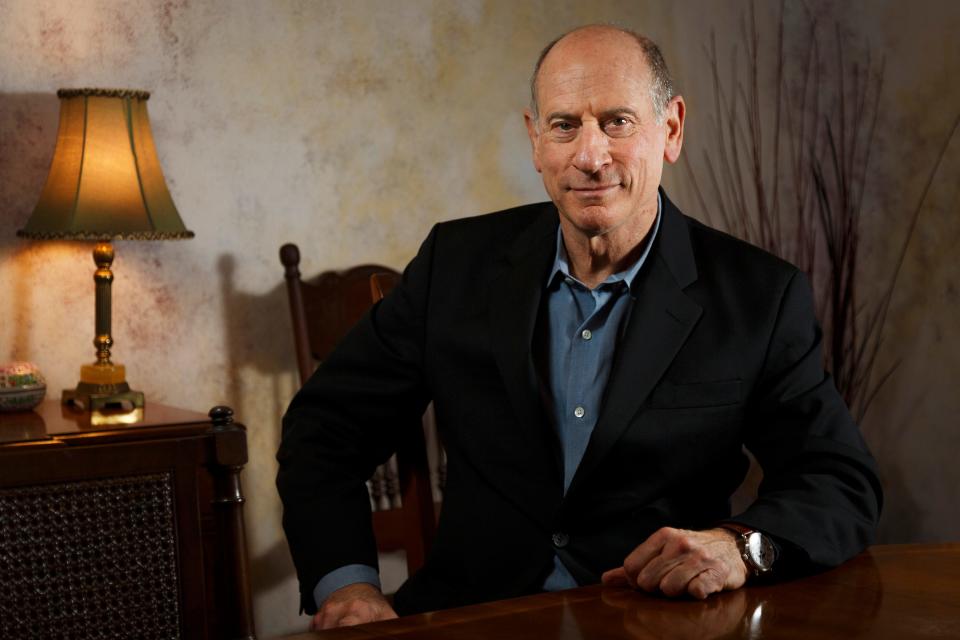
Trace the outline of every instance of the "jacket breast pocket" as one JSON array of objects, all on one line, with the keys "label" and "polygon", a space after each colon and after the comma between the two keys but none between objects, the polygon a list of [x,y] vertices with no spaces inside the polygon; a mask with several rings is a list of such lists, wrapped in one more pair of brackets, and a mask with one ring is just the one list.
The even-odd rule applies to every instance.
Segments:
[{"label": "jacket breast pocket", "polygon": [[739,404],[742,399],[742,381],[738,379],[716,381],[681,383],[662,381],[652,392],[649,403],[650,408],[684,408],[713,407]]}]

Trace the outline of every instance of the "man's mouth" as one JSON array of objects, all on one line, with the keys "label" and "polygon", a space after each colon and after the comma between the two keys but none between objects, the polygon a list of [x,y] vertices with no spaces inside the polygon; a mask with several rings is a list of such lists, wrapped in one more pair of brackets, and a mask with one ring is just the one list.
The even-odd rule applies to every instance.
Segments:
[{"label": "man's mouth", "polygon": [[605,196],[612,192],[620,186],[617,182],[613,184],[605,185],[592,185],[581,187],[571,187],[570,190],[574,192],[578,197],[585,198],[596,198]]}]

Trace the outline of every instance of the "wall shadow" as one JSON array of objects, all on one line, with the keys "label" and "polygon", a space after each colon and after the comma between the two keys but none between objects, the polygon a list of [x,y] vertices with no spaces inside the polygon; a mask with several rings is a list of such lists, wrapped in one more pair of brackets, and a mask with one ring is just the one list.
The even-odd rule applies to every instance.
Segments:
[{"label": "wall shadow", "polygon": [[[263,401],[272,402],[265,412],[278,419],[257,425],[259,440],[279,444],[280,439],[280,417],[286,410],[289,392],[281,383],[282,376],[297,376],[293,336],[282,266],[277,258],[276,267],[276,286],[261,294],[244,292],[238,286],[236,280],[237,258],[230,254],[223,254],[217,259],[223,310],[226,357],[226,396],[239,417],[254,414],[253,402],[257,402],[263,412]],[[294,569],[283,537],[264,551],[250,558],[252,583],[259,590],[265,591],[274,587],[289,578]],[[255,391],[245,388],[241,376],[241,371],[252,369],[270,379],[269,387]],[[276,522],[281,522],[280,503],[276,500]]]},{"label": "wall shadow", "polygon": [[[248,293],[238,289],[235,279],[237,260],[232,254],[222,254],[218,260],[218,268],[225,326],[225,345],[227,349],[228,377],[228,396],[242,405],[242,390],[238,372],[244,368],[252,368],[273,378],[280,374],[296,372],[296,362],[282,267],[277,259],[276,279],[278,283],[267,292],[262,294]],[[275,408],[280,414],[286,407],[277,399]],[[269,391],[280,391],[276,386]]]},{"label": "wall shadow", "polygon": [[31,242],[17,237],[16,232],[26,224],[38,199],[47,175],[54,149],[58,123],[59,101],[54,93],[0,93],[0,264],[11,260],[12,272],[9,308],[13,327],[10,353],[0,354],[0,360],[22,360],[30,357],[29,330],[32,292],[35,285],[31,261],[24,256],[35,248]]},{"label": "wall shadow", "polygon": [[23,241],[16,237],[16,231],[24,226],[37,202],[45,180],[53,154],[58,125],[59,101],[54,93],[0,93],[0,213],[0,256]]}]

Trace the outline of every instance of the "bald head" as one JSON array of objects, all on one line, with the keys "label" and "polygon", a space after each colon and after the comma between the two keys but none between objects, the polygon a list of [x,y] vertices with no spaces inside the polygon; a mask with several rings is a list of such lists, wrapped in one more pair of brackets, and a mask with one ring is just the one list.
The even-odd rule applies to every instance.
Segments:
[{"label": "bald head", "polygon": [[662,121],[667,105],[674,96],[673,83],[659,47],[650,39],[630,30],[610,25],[587,25],[565,33],[550,42],[542,51],[536,63],[531,80],[531,109],[535,118],[539,118],[538,91],[537,87],[540,71],[549,56],[557,47],[578,46],[589,46],[593,43],[621,40],[628,47],[636,47],[646,65],[650,75],[650,93],[654,114],[658,121]]}]

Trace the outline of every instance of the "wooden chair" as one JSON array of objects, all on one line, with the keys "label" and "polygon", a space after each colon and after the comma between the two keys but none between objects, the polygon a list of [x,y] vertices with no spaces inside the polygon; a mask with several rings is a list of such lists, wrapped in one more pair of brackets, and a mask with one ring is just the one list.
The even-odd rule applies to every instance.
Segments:
[{"label": "wooden chair", "polygon": [[[307,381],[318,362],[322,361],[375,301],[379,301],[399,281],[399,274],[390,268],[378,265],[362,265],[340,272],[328,271],[306,281],[302,280],[299,269],[300,253],[296,244],[284,244],[280,250],[280,260],[284,267],[293,326],[295,348],[301,384]],[[380,551],[405,550],[408,571],[411,575],[422,566],[433,539],[436,523],[433,491],[425,440],[422,435],[407,444],[385,465],[379,467],[369,482],[374,532]]]}]

